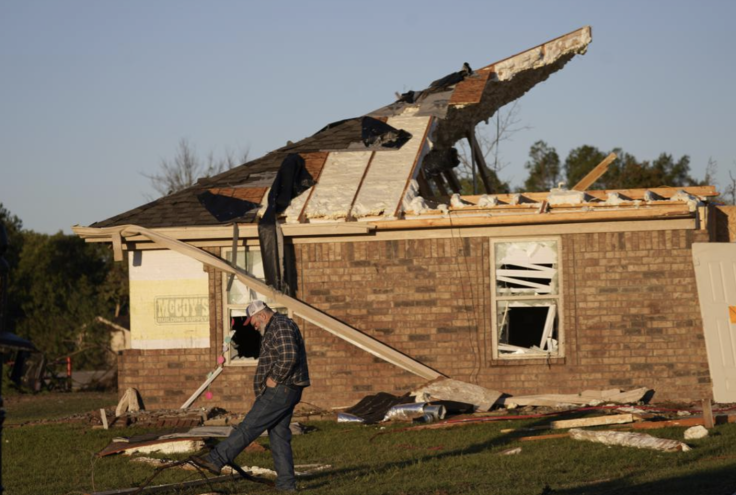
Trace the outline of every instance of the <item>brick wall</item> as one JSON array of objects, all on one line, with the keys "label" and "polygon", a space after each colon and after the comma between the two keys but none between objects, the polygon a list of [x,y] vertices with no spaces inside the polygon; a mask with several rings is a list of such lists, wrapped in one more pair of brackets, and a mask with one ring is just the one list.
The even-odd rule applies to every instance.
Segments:
[{"label": "brick wall", "polygon": [[[376,241],[296,245],[300,298],[447,375],[512,394],[549,393],[572,393],[588,389],[651,387],[657,391],[653,400],[696,400],[711,395],[711,389],[690,249],[691,242],[707,242],[707,234],[690,230],[562,235],[563,313],[566,357],[549,360],[493,360],[491,350],[490,273],[490,245],[489,238]],[[307,344],[313,386],[305,391],[304,401],[323,407],[346,406],[371,393],[382,391],[404,393],[423,380],[360,350],[316,326],[298,320]],[[212,319],[211,349],[201,350],[126,351],[121,361],[120,388],[136,385],[147,402],[158,407],[179,407],[216,366],[215,360],[222,343],[221,278],[210,271]],[[214,401],[198,400],[195,405],[218,406],[237,411],[246,409],[251,403],[252,368],[228,367],[212,386]]]}]

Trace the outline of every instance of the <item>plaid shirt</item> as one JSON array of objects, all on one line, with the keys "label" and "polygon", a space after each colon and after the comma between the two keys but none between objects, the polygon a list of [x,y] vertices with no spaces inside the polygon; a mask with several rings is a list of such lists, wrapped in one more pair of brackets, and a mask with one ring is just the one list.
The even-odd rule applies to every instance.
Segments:
[{"label": "plaid shirt", "polygon": [[254,379],[254,390],[257,398],[266,390],[266,381],[268,377],[280,384],[305,387],[310,385],[306,353],[304,343],[298,326],[289,318],[278,313],[274,313],[265,330],[261,343],[258,365]]}]

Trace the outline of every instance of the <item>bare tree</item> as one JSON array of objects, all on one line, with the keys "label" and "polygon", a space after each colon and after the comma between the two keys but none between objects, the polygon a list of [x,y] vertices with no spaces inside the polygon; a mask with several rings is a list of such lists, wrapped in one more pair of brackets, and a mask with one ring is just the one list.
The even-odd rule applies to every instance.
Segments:
[{"label": "bare tree", "polygon": [[[500,149],[501,143],[510,139],[518,132],[530,129],[530,126],[522,125],[520,115],[521,107],[517,100],[504,109],[499,110],[488,122],[480,126],[477,135],[477,140],[489,169],[498,179],[499,173],[509,164],[503,161]],[[464,139],[459,142],[458,152],[461,164],[458,168],[458,175],[465,181],[472,178],[472,155],[468,141]]]},{"label": "bare tree", "polygon": [[217,158],[211,150],[204,161],[199,158],[195,146],[183,137],[179,142],[173,159],[161,159],[159,173],[151,174],[142,173],[142,175],[149,179],[153,188],[161,195],[168,195],[194,185],[199,178],[216,175],[248,161],[249,149],[242,150],[238,155],[227,149],[223,157]]},{"label": "bare tree", "polygon": [[732,205],[736,205],[736,179],[729,170],[729,176],[731,183],[727,185],[724,191],[724,196],[729,196],[731,200],[725,200]]}]

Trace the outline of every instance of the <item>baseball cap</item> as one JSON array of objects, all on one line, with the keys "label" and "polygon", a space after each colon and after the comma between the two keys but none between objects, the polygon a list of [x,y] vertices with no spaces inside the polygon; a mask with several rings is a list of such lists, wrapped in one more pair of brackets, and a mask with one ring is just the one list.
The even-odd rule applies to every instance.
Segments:
[{"label": "baseball cap", "polygon": [[266,308],[266,304],[260,300],[255,300],[248,305],[246,309],[246,314],[247,318],[244,325],[249,325],[251,321],[252,316]]}]

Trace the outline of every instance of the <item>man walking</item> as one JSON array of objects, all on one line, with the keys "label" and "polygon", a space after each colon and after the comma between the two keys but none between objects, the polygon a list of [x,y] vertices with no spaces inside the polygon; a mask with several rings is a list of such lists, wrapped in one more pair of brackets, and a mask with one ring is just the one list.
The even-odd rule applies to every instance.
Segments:
[{"label": "man walking", "polygon": [[291,444],[290,422],[295,407],[301,399],[302,389],[310,385],[305,347],[299,328],[290,318],[273,311],[262,301],[257,300],[250,303],[246,310],[246,325],[251,324],[262,336],[259,359],[254,379],[255,403],[244,419],[228,438],[221,442],[207,456],[190,458],[193,463],[218,475],[223,466],[230,463],[253,441],[264,431],[268,430],[271,450],[277,474],[276,489],[284,491],[296,491],[296,482]]}]

